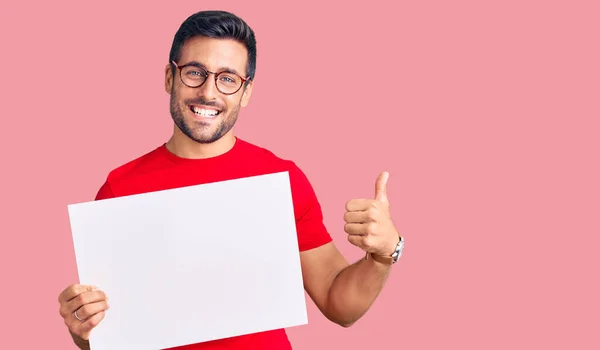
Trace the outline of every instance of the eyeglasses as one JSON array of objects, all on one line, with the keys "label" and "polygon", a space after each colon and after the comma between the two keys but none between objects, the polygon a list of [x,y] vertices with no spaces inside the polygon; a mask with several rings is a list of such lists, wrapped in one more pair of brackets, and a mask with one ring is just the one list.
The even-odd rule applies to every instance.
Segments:
[{"label": "eyeglasses", "polygon": [[192,88],[196,88],[202,86],[206,81],[210,73],[215,75],[215,83],[219,91],[224,94],[227,95],[235,94],[248,79],[243,78],[234,73],[224,71],[222,72],[211,72],[193,63],[180,66],[178,66],[176,62],[172,61],[176,68],[180,69],[180,78],[185,85]]}]

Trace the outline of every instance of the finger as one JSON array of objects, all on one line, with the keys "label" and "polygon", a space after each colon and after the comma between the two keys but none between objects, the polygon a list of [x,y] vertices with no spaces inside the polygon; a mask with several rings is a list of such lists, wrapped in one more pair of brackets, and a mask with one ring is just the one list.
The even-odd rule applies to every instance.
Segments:
[{"label": "finger", "polygon": [[[63,291],[59,297],[60,303],[59,313],[65,319],[77,309],[87,302],[91,302],[98,301],[99,296],[95,295],[97,288],[93,286],[79,285],[71,285]],[[96,290],[93,292],[89,292],[89,290]],[[93,293],[90,295],[87,293]],[[102,292],[99,293],[103,294]]]},{"label": "finger", "polygon": [[361,236],[351,235],[348,236],[348,241],[352,244],[362,249],[364,249],[363,244],[362,245],[363,240]]},{"label": "finger", "polygon": [[378,177],[376,182],[375,199],[381,202],[387,202],[387,181],[389,177],[389,173],[387,172],[382,172]]},{"label": "finger", "polygon": [[367,211],[355,211],[351,212],[346,212],[344,215],[344,221],[347,223],[365,223],[369,221],[370,217],[369,212]]},{"label": "finger", "polygon": [[346,211],[352,212],[357,211],[363,211],[368,209],[372,206],[374,201],[371,199],[355,199],[348,201],[346,204]]},{"label": "finger", "polygon": [[84,305],[107,300],[106,294],[102,291],[94,291],[92,292],[85,292],[80,294],[74,298],[66,304],[66,309],[68,313],[71,313],[78,309]]},{"label": "finger", "polygon": [[73,284],[66,288],[59,296],[59,301],[62,302],[66,302],[71,300],[80,294],[85,292],[92,291],[98,289],[94,286],[77,284]]},{"label": "finger", "polygon": [[92,330],[103,320],[105,316],[105,312],[101,312],[92,316],[88,319],[83,322],[77,324],[74,328],[74,333],[83,339],[88,340],[90,336]]},{"label": "finger", "polygon": [[350,235],[356,235],[358,236],[363,235],[367,233],[367,224],[350,223],[346,223],[344,227],[345,232],[349,234]]},{"label": "finger", "polygon": [[[80,319],[85,320],[93,316],[97,313],[105,311],[109,309],[109,305],[107,301],[101,301],[99,302],[95,302],[84,305],[76,310],[77,315]],[[74,312],[73,317],[75,318]]]}]

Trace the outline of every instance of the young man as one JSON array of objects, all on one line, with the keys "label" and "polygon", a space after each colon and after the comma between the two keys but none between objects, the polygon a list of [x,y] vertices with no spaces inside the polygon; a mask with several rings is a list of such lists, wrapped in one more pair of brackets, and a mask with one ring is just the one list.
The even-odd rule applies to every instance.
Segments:
[{"label": "young man", "polygon": [[[170,94],[170,110],[174,124],[173,135],[167,142],[144,155],[111,171],[97,195],[96,200],[285,171],[289,171],[305,289],[326,318],[344,327],[349,327],[365,314],[381,290],[394,263],[400,255],[403,242],[392,222],[385,188],[388,174],[383,172],[376,182],[374,199],[357,199],[347,202],[344,227],[350,242],[366,252],[364,259],[350,265],[336,248],[324,225],[320,205],[310,183],[304,174],[292,161],[281,159],[269,151],[234,136],[233,128],[241,108],[246,106],[251,96],[256,65],[256,44],[253,31],[243,20],[230,13],[215,11],[195,13],[183,23],[175,36],[165,71],[165,91]],[[77,346],[82,349],[89,348],[88,340],[92,331],[102,320],[108,308],[107,296],[103,292],[84,285],[74,284],[66,288],[59,296],[60,312]],[[265,332],[181,347],[181,349],[292,349],[284,329]]]}]

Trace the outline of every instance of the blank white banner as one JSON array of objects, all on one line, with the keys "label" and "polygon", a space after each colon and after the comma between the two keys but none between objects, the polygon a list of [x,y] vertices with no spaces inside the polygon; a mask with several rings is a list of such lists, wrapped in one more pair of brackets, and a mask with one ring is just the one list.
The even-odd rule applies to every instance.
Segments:
[{"label": "blank white banner", "polygon": [[221,182],[69,205],[69,213],[80,283],[96,285],[107,294],[111,306],[102,322],[92,332],[90,343],[92,350],[114,350],[161,349],[257,332],[307,324],[307,316],[291,191],[288,172],[283,172]]}]

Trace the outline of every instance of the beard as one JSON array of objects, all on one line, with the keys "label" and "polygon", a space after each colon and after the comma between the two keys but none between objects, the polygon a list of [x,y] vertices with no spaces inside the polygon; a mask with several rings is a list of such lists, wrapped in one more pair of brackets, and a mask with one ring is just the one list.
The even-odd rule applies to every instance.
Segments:
[{"label": "beard", "polygon": [[[220,139],[232,129],[237,120],[240,106],[235,106],[231,111],[223,106],[219,106],[216,102],[208,101],[200,97],[184,101],[180,105],[178,94],[172,88],[170,100],[170,112],[175,125],[188,137],[196,142],[205,144],[214,142]],[[221,112],[215,117],[221,120],[217,123],[205,123],[195,119],[187,120],[185,116],[186,112],[192,113],[188,106],[189,104],[204,105],[219,108]]]}]

